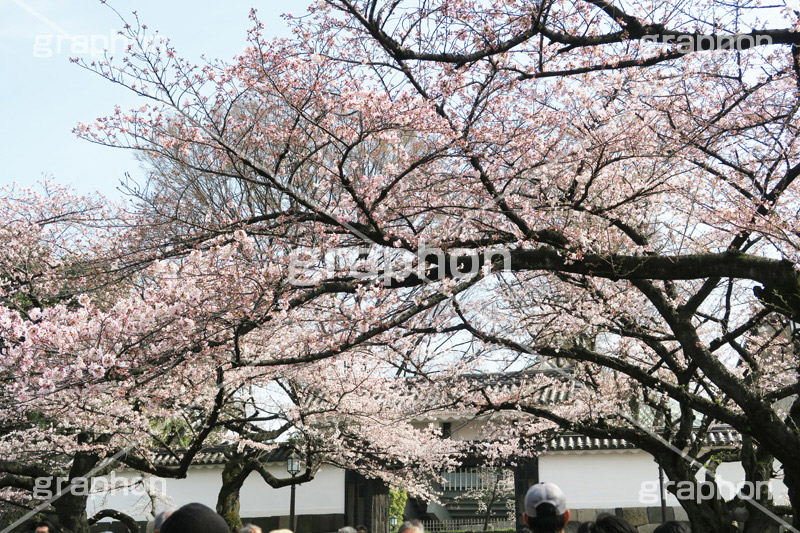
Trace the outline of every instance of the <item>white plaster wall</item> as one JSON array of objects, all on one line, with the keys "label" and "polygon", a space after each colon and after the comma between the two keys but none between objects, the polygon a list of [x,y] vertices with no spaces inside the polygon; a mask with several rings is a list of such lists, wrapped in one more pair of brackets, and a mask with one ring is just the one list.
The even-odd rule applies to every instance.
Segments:
[{"label": "white plaster wall", "polygon": [[486,431],[485,426],[485,421],[480,420],[478,421],[471,421],[467,423],[459,422],[454,422],[452,428],[452,435],[454,439],[461,440],[467,440],[471,441],[476,440],[480,440],[481,432]]},{"label": "white plaster wall", "polygon": [[[214,509],[221,484],[222,466],[190,468],[185,479],[169,479],[153,478],[149,481],[156,494],[156,510],[159,511],[167,507],[179,507],[187,503],[200,502]],[[296,514],[344,513],[344,471],[330,466],[322,466],[312,481],[296,486]],[[258,473],[253,473],[246,480],[240,493],[241,517],[248,517],[289,515],[290,487],[274,489],[265,483]],[[132,487],[127,490],[98,494],[89,499],[87,509],[89,517],[102,508],[111,508],[129,513],[137,520],[148,520],[152,509],[151,499],[141,487]],[[268,468],[277,477],[287,476],[284,464]],[[116,473],[118,478],[127,474]]]},{"label": "white plaster wall", "polygon": [[[724,463],[717,468],[716,477],[718,484],[730,485],[730,489],[719,489],[727,499],[730,493],[738,491],[745,477],[744,470],[740,462],[734,462],[730,463]],[[776,505],[789,505],[788,489],[781,478],[777,478],[771,479],[769,483],[769,489],[774,501]],[[776,461],[773,467],[776,472],[780,472],[780,464]]]},{"label": "white plaster wall", "polygon": [[790,505],[788,493],[788,487],[783,483],[782,470],[779,462],[775,461],[773,469],[777,472],[779,472],[780,478],[771,480],[771,488],[774,501],[777,505]]},{"label": "white plaster wall", "polygon": [[[658,468],[650,455],[640,451],[615,451],[595,453],[556,452],[542,455],[539,459],[539,479],[559,484],[566,496],[571,509],[653,506],[660,505],[658,485]],[[214,509],[221,482],[222,467],[191,467],[186,478],[180,480],[152,478],[149,482],[156,495],[156,511],[172,505],[176,507],[192,502],[201,502]],[[297,486],[296,514],[324,514],[344,512],[344,471],[330,466],[322,466],[313,481]],[[241,491],[241,517],[288,515],[290,488],[272,489],[256,474],[250,474]],[[99,494],[89,499],[88,510],[89,517],[102,508],[112,508],[129,513],[138,520],[148,520],[152,509],[151,499],[140,486],[134,486],[125,491]],[[718,479],[736,485],[744,479],[744,473],[740,463],[725,463],[718,468]],[[787,488],[780,479],[771,480],[771,490],[777,504],[788,504]],[[269,469],[278,478],[286,475],[284,465],[275,465]],[[671,494],[667,494],[667,506],[679,506],[678,502]],[[117,473],[117,477],[124,477],[125,473]],[[466,427],[467,432],[477,428]]]},{"label": "white plaster wall", "polygon": [[[565,494],[568,506],[573,509],[590,508],[635,507],[659,504],[640,504],[640,493],[644,480],[658,480],[658,468],[650,455],[643,452],[614,453],[571,453],[567,454],[555,453],[542,455],[539,459],[539,480],[557,484]],[[657,484],[655,494],[658,498]]]},{"label": "white plaster wall", "polygon": [[[539,459],[539,480],[556,483],[563,491],[571,509],[589,508],[660,506],[658,468],[651,455],[640,451],[601,453],[570,453],[560,452],[541,455]],[[734,494],[744,479],[744,471],[740,463],[723,463],[717,470],[717,484],[728,484],[731,490],[719,489],[727,499]],[[769,485],[776,504],[788,504],[787,490],[781,479],[772,479]],[[678,506],[679,502],[672,494],[666,493],[667,506]],[[701,473],[697,478],[705,479]]]}]

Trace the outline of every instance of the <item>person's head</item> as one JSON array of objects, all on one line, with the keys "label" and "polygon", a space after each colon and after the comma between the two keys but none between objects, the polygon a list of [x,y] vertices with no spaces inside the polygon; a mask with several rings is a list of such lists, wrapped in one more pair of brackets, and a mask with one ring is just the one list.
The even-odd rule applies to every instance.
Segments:
[{"label": "person's head", "polygon": [[686,528],[680,523],[676,521],[667,521],[655,529],[653,533],[687,533]]},{"label": "person's head", "polygon": [[534,533],[558,533],[562,531],[569,519],[569,511],[566,505],[566,499],[559,487],[552,483],[543,482],[533,485],[526,493],[523,517],[524,521]]},{"label": "person's head", "polygon": [[260,527],[253,524],[246,524],[241,527],[240,533],[262,533],[262,529]]},{"label": "person's head", "polygon": [[356,533],[356,529],[351,526],[347,526],[340,528],[338,531],[338,533]]},{"label": "person's head", "polygon": [[591,533],[594,525],[594,522],[585,522],[581,524],[578,526],[576,533]]},{"label": "person's head", "polygon": [[362,525],[357,525],[355,528],[356,532],[359,533],[368,533],[366,526]]},{"label": "person's head", "polygon": [[598,518],[590,532],[592,533],[638,533],[638,529],[630,524],[628,521],[613,515],[608,515]]},{"label": "person's head", "polygon": [[43,520],[36,523],[34,527],[34,533],[57,533],[57,529],[51,522],[46,520]]},{"label": "person's head", "polygon": [[154,520],[153,529],[154,533],[160,533],[161,527],[162,529],[163,524],[166,520],[174,511],[174,509],[168,509],[162,511],[155,516]]},{"label": "person's head", "polygon": [[424,528],[422,524],[419,520],[412,520],[403,522],[398,529],[398,533],[424,533]]},{"label": "person's head", "polygon": [[173,512],[164,522],[159,533],[230,533],[230,529],[224,519],[214,511],[205,505],[198,503],[191,503],[184,506]]}]

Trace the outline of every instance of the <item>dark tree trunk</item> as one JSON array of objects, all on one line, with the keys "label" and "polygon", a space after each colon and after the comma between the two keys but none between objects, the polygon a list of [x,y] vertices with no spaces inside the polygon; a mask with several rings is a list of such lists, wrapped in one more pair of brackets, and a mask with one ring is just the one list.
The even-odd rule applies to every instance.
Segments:
[{"label": "dark tree trunk", "polygon": [[791,470],[786,469],[784,472],[784,482],[787,487],[793,516],[792,524],[795,528],[800,529],[800,474]]},{"label": "dark tree trunk", "polygon": [[87,496],[69,495],[64,496],[52,504],[58,519],[58,524],[61,533],[89,533],[89,526],[86,512]]},{"label": "dark tree trunk", "polygon": [[529,487],[538,482],[538,462],[536,458],[530,459],[522,459],[514,469],[515,516],[516,522],[516,532],[522,533],[529,531],[527,527],[522,520],[522,514],[524,511],[524,499]]},{"label": "dark tree trunk", "polygon": [[132,517],[122,512],[111,509],[105,509],[100,511],[87,521],[90,526],[95,524],[104,518],[111,518],[124,524],[130,533],[144,533],[143,530]]},{"label": "dark tree trunk", "polygon": [[237,454],[227,460],[222,473],[222,486],[219,492],[216,507],[217,512],[223,517],[232,531],[238,531],[242,526],[242,522],[240,516],[240,490],[246,477],[244,470],[244,465],[245,461],[243,457]]},{"label": "dark tree trunk", "polygon": [[388,484],[378,479],[370,480],[371,490],[370,518],[371,522],[368,526],[370,533],[385,533],[389,531],[390,494],[389,493],[390,489]]},{"label": "dark tree trunk", "polygon": [[78,533],[89,533],[89,525],[86,513],[88,495],[91,481],[89,474],[99,461],[99,457],[95,455],[78,453],[74,458],[69,474],[68,483],[61,487],[61,495],[51,503],[56,515],[61,532]]},{"label": "dark tree trunk", "polygon": [[737,530],[733,524],[733,519],[730,515],[723,502],[718,500],[702,501],[699,503],[695,500],[689,499],[681,500],[681,505],[688,515],[692,531],[708,533],[730,533]]},{"label": "dark tree trunk", "polygon": [[[769,510],[773,505],[768,490],[762,490],[772,477],[773,464],[774,458],[760,446],[748,435],[743,435],[743,440],[741,452],[741,462],[745,472],[745,478],[750,484],[752,494],[746,494],[742,496],[752,496],[752,500]],[[742,502],[747,512],[747,518],[744,523],[743,533],[760,533],[764,531],[768,531],[771,526],[776,524],[774,519],[760,510],[757,506]]]},{"label": "dark tree trunk", "polygon": [[259,453],[254,454],[227,453],[226,462],[222,474],[222,486],[218,494],[216,510],[226,521],[232,531],[238,531],[242,525],[240,514],[240,490],[248,476],[254,472],[258,473],[265,482],[272,488],[280,488],[307,482],[313,479],[319,464],[315,462],[306,465],[306,470],[303,474],[289,478],[276,478],[259,462]]},{"label": "dark tree trunk", "polygon": [[[789,467],[782,461],[784,468],[784,482],[787,487],[793,516],[792,524],[795,528],[800,529],[800,471]],[[787,425],[797,431],[800,426],[800,395],[793,402],[786,420]]]},{"label": "dark tree trunk", "polygon": [[662,456],[657,459],[667,477],[674,483],[669,486],[668,490],[676,496],[688,516],[692,531],[707,533],[730,533],[735,530],[733,524],[733,517],[724,500],[715,498],[711,499],[697,498],[682,498],[678,497],[680,493],[675,483],[695,483],[693,495],[701,495],[700,487],[689,464],[682,458],[668,451],[669,455]]}]

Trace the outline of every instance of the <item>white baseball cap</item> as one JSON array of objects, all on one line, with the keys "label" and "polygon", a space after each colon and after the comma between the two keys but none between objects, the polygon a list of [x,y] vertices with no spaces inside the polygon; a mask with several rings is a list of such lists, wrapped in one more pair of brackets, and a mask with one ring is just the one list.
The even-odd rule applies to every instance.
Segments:
[{"label": "white baseball cap", "polygon": [[565,513],[567,509],[565,496],[558,486],[552,483],[546,482],[542,482],[531,486],[526,495],[525,500],[525,513],[532,518],[537,518],[537,508],[542,504],[547,503],[554,507],[556,515],[561,515]]}]

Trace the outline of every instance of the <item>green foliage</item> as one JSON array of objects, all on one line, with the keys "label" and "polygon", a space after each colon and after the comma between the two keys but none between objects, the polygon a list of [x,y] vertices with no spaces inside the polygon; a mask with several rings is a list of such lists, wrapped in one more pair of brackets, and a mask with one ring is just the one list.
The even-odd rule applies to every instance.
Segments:
[{"label": "green foliage", "polygon": [[392,488],[389,495],[390,499],[389,517],[396,517],[400,524],[403,520],[403,516],[408,497],[406,490],[402,488]]}]

